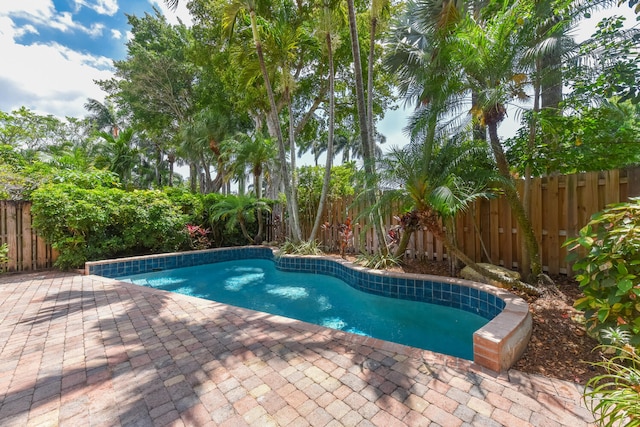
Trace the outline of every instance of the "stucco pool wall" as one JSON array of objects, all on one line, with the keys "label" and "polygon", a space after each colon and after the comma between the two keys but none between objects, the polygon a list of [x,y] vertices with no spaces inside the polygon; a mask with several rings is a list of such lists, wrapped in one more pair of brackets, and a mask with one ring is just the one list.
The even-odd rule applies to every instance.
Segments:
[{"label": "stucco pool wall", "polygon": [[506,291],[492,286],[460,279],[437,276],[399,273],[367,269],[345,260],[322,256],[276,256],[272,247],[250,246],[152,255],[91,262],[85,263],[85,274],[113,278],[142,273],[228,261],[257,258],[274,260],[277,268],[283,271],[295,271],[334,276],[341,279],[351,286],[361,291],[383,296],[443,305],[472,312],[490,320],[485,326],[475,332],[473,336],[474,363],[495,372],[502,372],[510,368],[524,352],[532,332],[532,319],[526,301]]}]

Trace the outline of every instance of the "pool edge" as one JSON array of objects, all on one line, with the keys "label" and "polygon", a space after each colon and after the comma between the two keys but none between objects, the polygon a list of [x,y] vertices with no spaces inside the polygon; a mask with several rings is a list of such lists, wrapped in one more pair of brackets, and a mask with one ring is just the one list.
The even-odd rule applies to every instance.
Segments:
[{"label": "pool edge", "polygon": [[[527,303],[521,298],[505,290],[489,285],[457,278],[411,273],[403,273],[368,269],[362,266],[356,265],[349,261],[323,255],[306,256],[288,255],[284,255],[280,257],[295,258],[322,259],[342,265],[347,268],[375,276],[392,277],[410,279],[429,280],[472,288],[493,295],[503,301],[505,305],[501,312],[473,334],[473,362],[447,355],[443,356],[474,364],[491,372],[499,374],[507,371],[523,354],[529,342],[533,328],[533,322]],[[197,251],[170,253],[89,262],[85,264],[84,275],[90,275],[94,274],[103,277],[108,277],[91,271],[92,267],[107,265],[114,263],[143,262],[149,261],[153,263],[168,257],[176,257],[199,256],[203,259],[207,259],[207,255],[224,251],[230,251],[258,249],[266,254],[269,250],[275,262],[280,255],[275,255],[277,249],[270,247],[251,247],[220,248]],[[387,342],[378,339],[383,344]],[[402,344],[390,343],[396,345]]]}]

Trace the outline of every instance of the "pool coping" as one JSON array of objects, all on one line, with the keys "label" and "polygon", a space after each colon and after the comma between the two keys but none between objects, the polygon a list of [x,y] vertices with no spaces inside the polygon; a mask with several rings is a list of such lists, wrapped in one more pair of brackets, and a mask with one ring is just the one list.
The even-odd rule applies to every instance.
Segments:
[{"label": "pool coping", "polygon": [[[473,363],[491,372],[499,374],[505,372],[518,360],[525,350],[532,333],[533,323],[527,303],[521,298],[505,290],[490,285],[463,279],[421,274],[395,272],[369,269],[346,260],[322,255],[307,256],[289,255],[277,256],[277,249],[263,246],[248,246],[150,255],[89,262],[85,264],[84,274],[102,276],[99,270],[110,271],[112,265],[133,266],[142,265],[149,271],[154,271],[175,268],[178,257],[187,264],[179,266],[199,265],[211,262],[211,258],[226,252],[241,253],[247,258],[260,258],[273,259],[278,266],[278,260],[322,260],[332,262],[358,273],[362,273],[378,278],[382,282],[383,278],[415,280],[453,285],[477,290],[494,296],[504,302],[504,308],[485,325],[473,334]],[[372,340],[378,341],[383,348],[387,342],[370,337],[362,337],[366,343]],[[454,364],[471,361],[443,354],[446,358],[459,359]],[[226,259],[217,259],[212,262],[239,259],[243,258],[230,257]],[[402,346],[402,344],[388,342],[396,346]],[[322,271],[315,271],[319,274],[328,274]],[[407,349],[413,348],[406,345]],[[103,277],[113,278],[107,275]],[[348,332],[338,331],[347,334]],[[359,288],[349,283],[353,287]],[[427,350],[415,349],[421,351]]]}]

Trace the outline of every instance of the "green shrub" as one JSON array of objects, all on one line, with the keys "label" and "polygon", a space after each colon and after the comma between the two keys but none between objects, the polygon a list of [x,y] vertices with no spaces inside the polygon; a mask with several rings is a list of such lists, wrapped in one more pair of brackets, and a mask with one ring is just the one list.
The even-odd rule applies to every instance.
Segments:
[{"label": "green shrub", "polygon": [[612,345],[602,345],[597,348],[612,356],[591,364],[603,368],[605,373],[592,378],[587,382],[584,395],[584,400],[596,419],[596,423],[601,426],[640,426],[640,355],[636,349],[629,344],[630,334],[616,329],[605,329],[602,334],[605,341],[611,341]]},{"label": "green shrub", "polygon": [[1,245],[0,246],[0,272],[1,274],[4,270],[5,265],[7,264],[9,260],[8,254],[9,248],[8,250],[8,245],[9,244],[5,243]]},{"label": "green shrub", "polygon": [[48,184],[35,191],[32,196],[33,204],[32,208],[34,228],[60,253],[55,266],[65,269],[82,267],[86,261],[97,260],[114,257],[171,251],[184,247],[188,236],[185,231],[186,217],[170,201],[165,194],[159,191],[140,191],[128,192],[115,188],[102,188],[84,189],[72,184]]},{"label": "green shrub", "polygon": [[197,224],[201,226],[205,225],[203,216],[204,212],[203,196],[200,194],[196,194],[192,193],[187,189],[183,187],[165,187],[163,190],[171,202],[179,208],[183,214],[187,215],[187,221],[193,224]]},{"label": "green shrub", "polygon": [[640,342],[640,199],[631,199],[630,202],[610,205],[601,212],[593,215],[589,223],[579,231],[579,236],[566,242],[572,252],[568,257],[568,261],[576,260],[573,269],[579,273],[576,277],[585,296],[575,301],[574,307],[585,312],[586,323],[589,333],[595,337],[601,339],[600,331],[606,328],[618,328],[629,333],[631,345],[638,346]]}]

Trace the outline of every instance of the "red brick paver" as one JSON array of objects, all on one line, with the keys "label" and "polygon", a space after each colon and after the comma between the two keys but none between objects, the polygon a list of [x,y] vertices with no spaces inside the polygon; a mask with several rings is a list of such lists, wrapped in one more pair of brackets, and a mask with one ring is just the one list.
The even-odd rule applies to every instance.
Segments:
[{"label": "red brick paver", "polygon": [[582,402],[580,386],[512,371],[502,376],[493,376],[467,361],[230,306],[97,277],[57,272],[24,273],[0,276],[0,424],[4,426],[180,426],[389,426],[560,425],[578,427],[591,425],[593,418]]}]

